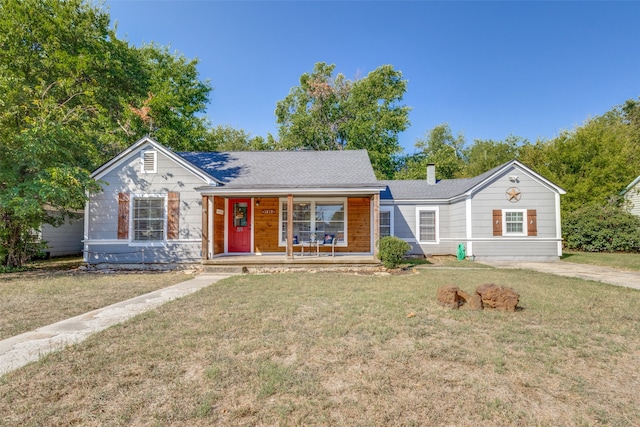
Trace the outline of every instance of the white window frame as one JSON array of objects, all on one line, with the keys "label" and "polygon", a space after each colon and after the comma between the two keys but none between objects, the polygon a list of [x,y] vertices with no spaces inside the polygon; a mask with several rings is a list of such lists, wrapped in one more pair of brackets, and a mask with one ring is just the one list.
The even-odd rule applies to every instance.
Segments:
[{"label": "white window frame", "polygon": [[[141,153],[141,172],[146,174],[147,173],[157,173],[157,166],[158,154],[157,150],[143,150]],[[146,160],[147,155],[152,155],[153,168],[148,170],[146,167],[147,163]]]},{"label": "white window frame", "polygon": [[[380,206],[380,215],[384,212],[388,212],[389,214],[390,223],[389,227],[390,231],[390,236],[394,236],[395,235],[394,226],[394,206]],[[381,232],[380,231],[380,226],[379,228],[379,237],[383,237]]]},{"label": "white window frame", "polygon": [[[132,194],[130,198],[129,242],[130,246],[143,246],[147,247],[158,246],[165,246],[167,242],[168,222],[168,218],[167,214],[168,208],[168,194]],[[135,199],[145,199],[143,198],[163,199],[163,240],[135,240],[135,232],[134,228],[135,216]]]},{"label": "white window frame", "polygon": [[[307,198],[294,198],[293,203],[307,203],[311,204],[311,213],[310,230],[316,230],[315,225],[315,209],[316,203],[342,203],[344,207],[344,237],[343,241],[338,241],[335,246],[344,247],[348,246],[348,211],[347,213],[348,203],[347,198],[318,198],[311,197]],[[278,235],[279,247],[286,246],[286,242],[283,238],[283,224],[287,219],[283,217],[284,210],[282,209],[283,203],[287,204],[287,198],[279,198],[280,207],[279,210]],[[317,236],[317,239],[321,239],[321,236]]]},{"label": "white window frame", "polygon": [[[439,244],[439,207],[427,206],[418,206],[415,211],[416,215],[416,222],[415,235],[416,241],[420,244]],[[424,241],[420,240],[420,213],[424,211],[435,212],[435,240],[431,241],[432,240]]]},{"label": "white window frame", "polygon": [[[505,236],[527,236],[528,232],[528,228],[527,209],[502,209],[502,228],[503,226],[502,235]],[[507,232],[507,213],[522,213],[522,232]]]}]

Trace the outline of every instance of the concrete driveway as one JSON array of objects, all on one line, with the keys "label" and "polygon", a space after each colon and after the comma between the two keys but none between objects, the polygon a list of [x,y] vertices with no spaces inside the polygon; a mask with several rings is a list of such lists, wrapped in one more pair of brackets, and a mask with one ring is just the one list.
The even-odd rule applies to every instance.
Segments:
[{"label": "concrete driveway", "polygon": [[640,290],[640,272],[614,269],[613,268],[581,264],[571,263],[562,261],[552,262],[521,262],[498,261],[494,262],[483,262],[484,264],[499,268],[525,269],[562,276],[591,280],[618,286],[622,286]]}]

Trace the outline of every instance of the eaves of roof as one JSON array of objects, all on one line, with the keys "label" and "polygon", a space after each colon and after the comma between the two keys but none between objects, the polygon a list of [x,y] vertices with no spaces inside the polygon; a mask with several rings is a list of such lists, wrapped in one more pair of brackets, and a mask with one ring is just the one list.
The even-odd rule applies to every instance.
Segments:
[{"label": "eaves of roof", "polygon": [[634,180],[623,190],[618,194],[621,196],[623,196],[640,182],[640,176],[639,176]]}]

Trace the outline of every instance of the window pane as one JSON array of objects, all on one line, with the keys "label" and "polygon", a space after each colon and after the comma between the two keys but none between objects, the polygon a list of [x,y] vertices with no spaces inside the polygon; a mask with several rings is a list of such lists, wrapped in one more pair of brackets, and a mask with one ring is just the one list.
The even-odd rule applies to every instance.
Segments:
[{"label": "window pane", "polygon": [[392,235],[391,234],[391,213],[388,211],[380,211],[380,237],[384,237]]},{"label": "window pane", "polygon": [[419,211],[419,241],[436,241],[436,211]]},{"label": "window pane", "polygon": [[[298,201],[293,204],[293,227],[294,243],[297,237],[298,242],[316,239],[324,239],[325,234],[331,234],[339,237],[340,241],[344,241],[345,219],[345,204],[342,202],[326,202]],[[284,242],[287,238],[287,202],[282,202],[282,213],[281,234]]]},{"label": "window pane", "polygon": [[331,235],[341,237],[343,238],[344,224],[344,204],[335,202],[317,202],[315,205],[315,223],[314,225],[316,233],[319,239],[324,239],[324,235]]},{"label": "window pane", "polygon": [[137,241],[156,241],[164,239],[164,228],[165,224],[164,213],[164,206],[165,202],[164,198],[136,198],[134,201],[133,224],[133,239]]},{"label": "window pane", "polygon": [[524,216],[523,212],[505,212],[505,224],[507,233],[522,233],[524,230]]}]

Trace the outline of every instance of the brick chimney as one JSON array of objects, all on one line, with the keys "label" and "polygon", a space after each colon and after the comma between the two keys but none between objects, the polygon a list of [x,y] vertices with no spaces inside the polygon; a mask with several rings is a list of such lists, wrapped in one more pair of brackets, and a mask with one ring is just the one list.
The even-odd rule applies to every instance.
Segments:
[{"label": "brick chimney", "polygon": [[432,185],[436,184],[436,168],[435,164],[431,163],[430,162],[427,166],[427,184]]}]

